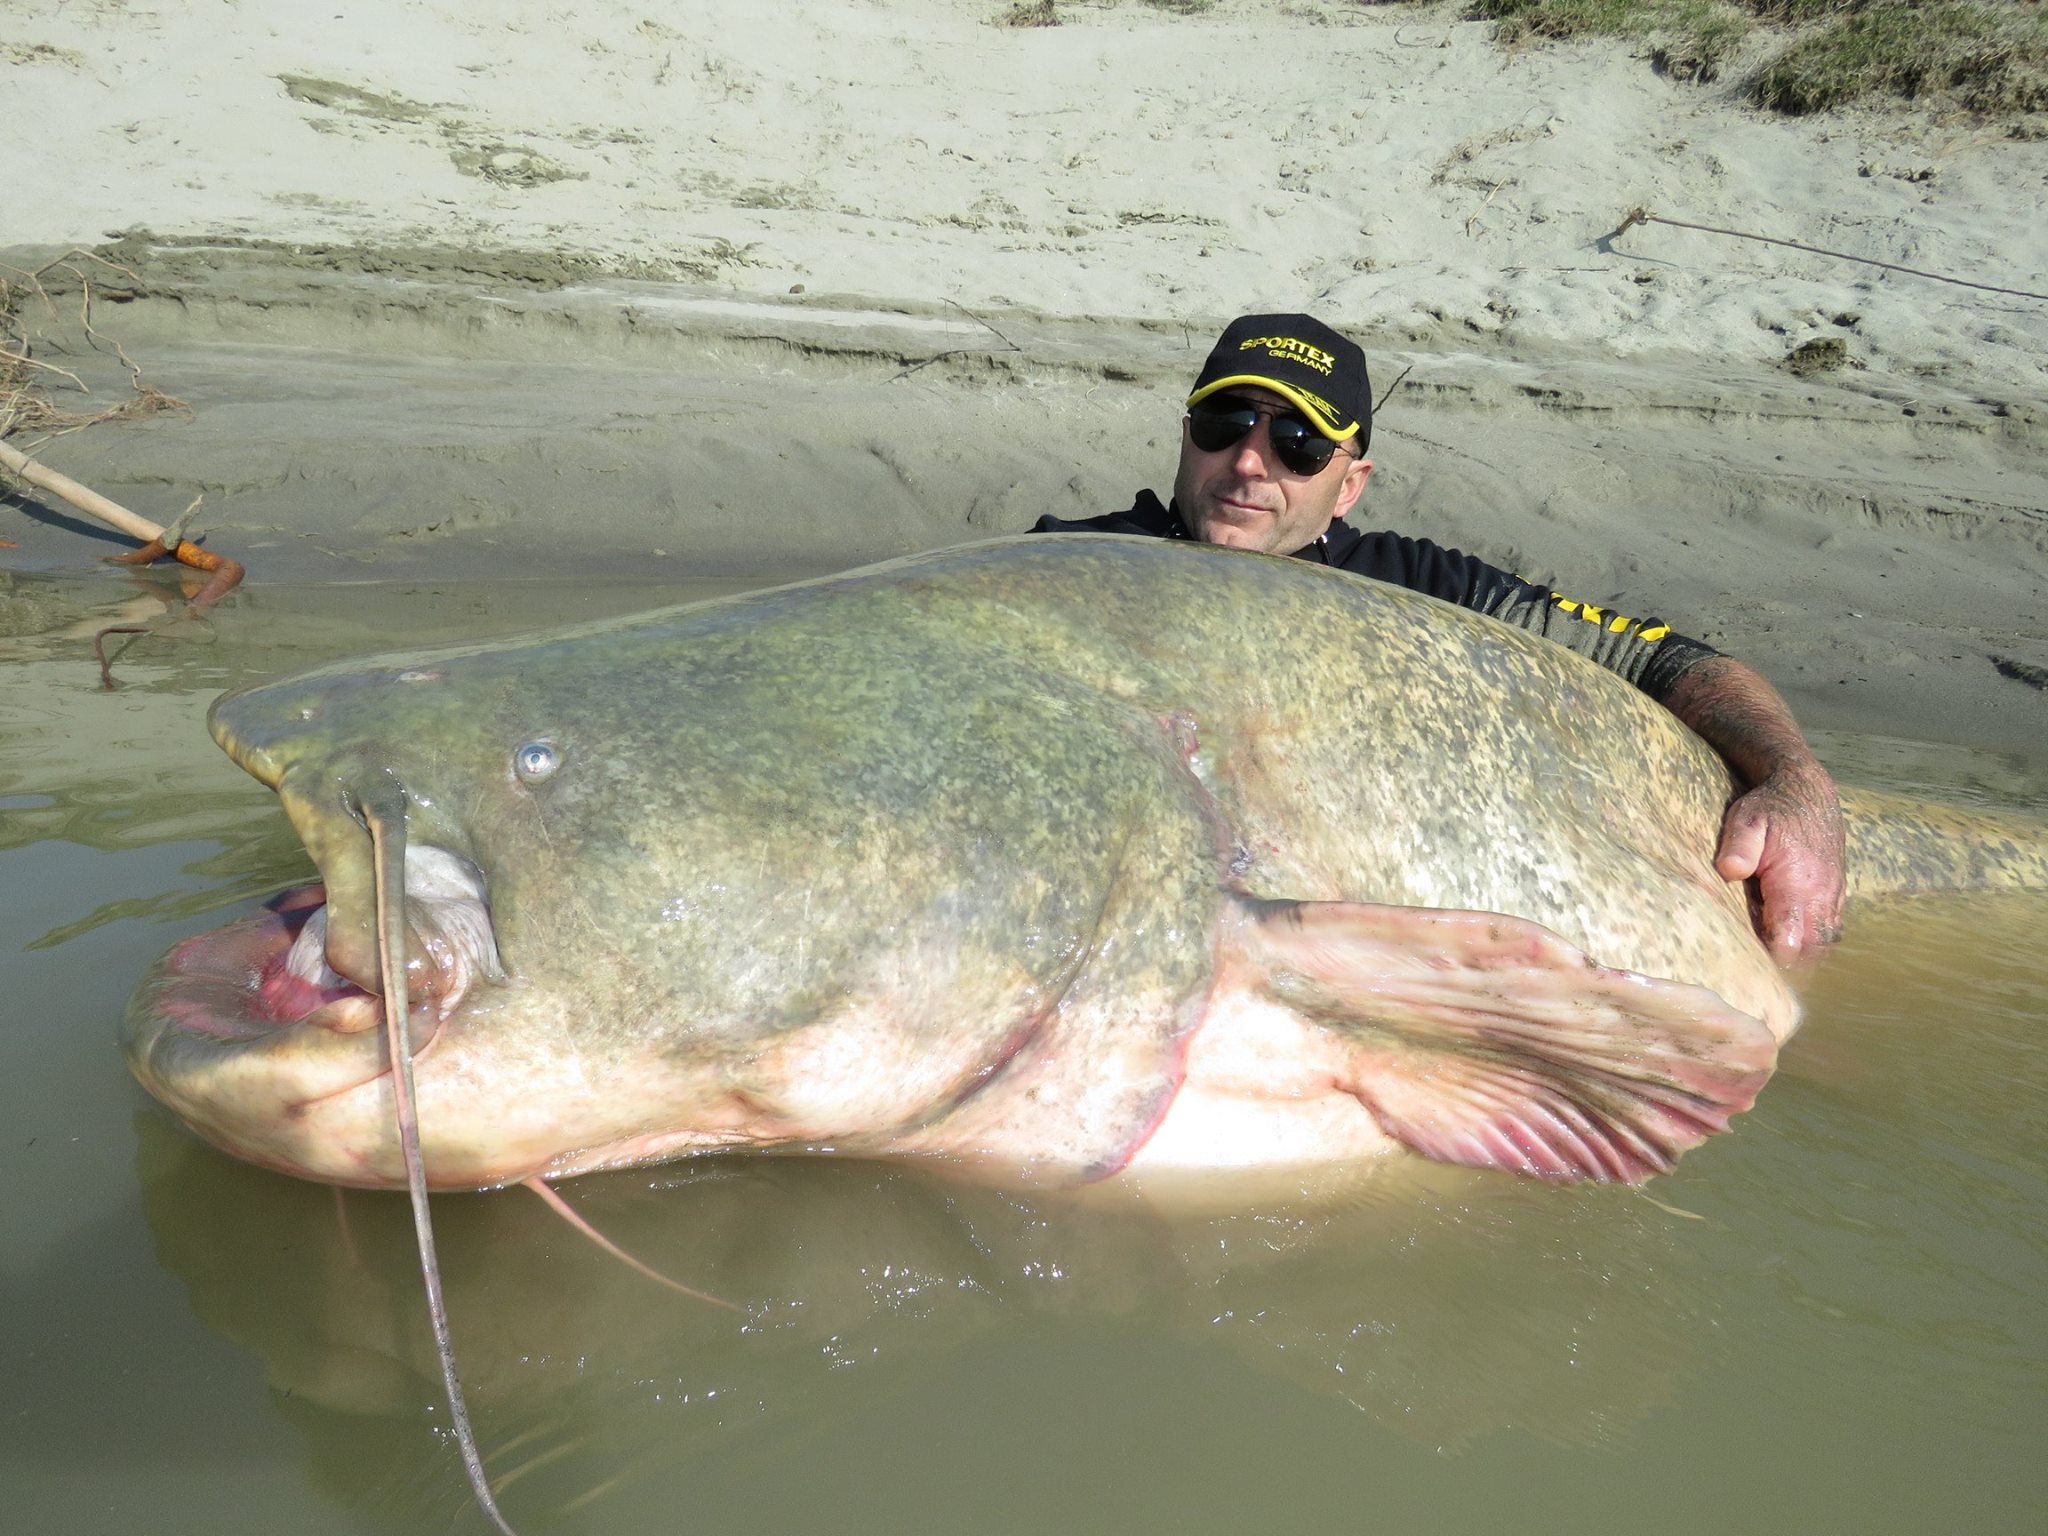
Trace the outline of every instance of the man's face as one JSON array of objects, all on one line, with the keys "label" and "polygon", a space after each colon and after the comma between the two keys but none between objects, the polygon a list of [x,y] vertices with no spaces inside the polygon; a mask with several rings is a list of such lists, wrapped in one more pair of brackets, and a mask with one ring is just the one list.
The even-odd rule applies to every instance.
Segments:
[{"label": "man's face", "polygon": [[[1358,499],[1370,470],[1370,461],[1354,458],[1351,445],[1339,445],[1328,464],[1312,475],[1297,475],[1275,458],[1268,420],[1262,416],[1249,434],[1215,453],[1197,449],[1184,419],[1182,449],[1173,495],[1193,537],[1203,542],[1276,554],[1292,554],[1315,540]],[[1299,416],[1292,404],[1271,391],[1249,386],[1232,389],[1217,399],[1250,404],[1282,415]]]}]

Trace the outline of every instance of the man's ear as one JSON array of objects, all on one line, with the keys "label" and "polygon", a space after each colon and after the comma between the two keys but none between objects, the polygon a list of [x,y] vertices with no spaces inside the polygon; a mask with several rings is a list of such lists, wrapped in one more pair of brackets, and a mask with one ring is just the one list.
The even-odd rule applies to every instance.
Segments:
[{"label": "man's ear", "polygon": [[1335,515],[1340,518],[1347,516],[1352,505],[1359,499],[1373,466],[1371,460],[1362,458],[1354,462],[1346,471],[1335,505]]}]

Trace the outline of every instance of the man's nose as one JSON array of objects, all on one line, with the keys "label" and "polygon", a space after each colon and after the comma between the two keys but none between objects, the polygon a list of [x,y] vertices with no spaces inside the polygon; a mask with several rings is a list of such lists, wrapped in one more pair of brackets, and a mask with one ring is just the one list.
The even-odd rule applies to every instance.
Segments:
[{"label": "man's nose", "polygon": [[1232,469],[1241,475],[1252,478],[1266,478],[1272,451],[1268,419],[1261,414],[1252,428],[1238,443]]}]

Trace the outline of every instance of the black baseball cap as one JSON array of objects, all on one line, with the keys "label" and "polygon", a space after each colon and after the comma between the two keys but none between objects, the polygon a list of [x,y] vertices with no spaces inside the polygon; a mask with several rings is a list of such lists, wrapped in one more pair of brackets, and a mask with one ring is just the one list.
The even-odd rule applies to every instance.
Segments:
[{"label": "black baseball cap", "polygon": [[1362,348],[1322,323],[1304,314],[1243,315],[1229,324],[1209,354],[1186,403],[1189,407],[1209,396],[1236,386],[1254,385],[1274,391],[1294,404],[1323,435],[1340,443],[1357,433],[1362,453],[1369,439],[1372,406],[1367,366]]}]

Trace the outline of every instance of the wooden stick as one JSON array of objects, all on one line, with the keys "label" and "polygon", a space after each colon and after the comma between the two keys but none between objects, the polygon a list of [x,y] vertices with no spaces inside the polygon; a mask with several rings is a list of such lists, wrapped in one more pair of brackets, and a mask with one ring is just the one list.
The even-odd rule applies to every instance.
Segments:
[{"label": "wooden stick", "polygon": [[28,483],[57,496],[73,507],[145,543],[162,539],[166,530],[59,472],[52,470],[5,444],[0,442],[0,466],[10,470]]},{"label": "wooden stick", "polygon": [[[11,471],[28,483],[53,494],[75,508],[143,542],[144,548],[128,555],[107,557],[118,564],[146,564],[167,555],[212,577],[188,607],[195,612],[211,606],[242,580],[246,569],[234,559],[206,551],[177,531],[199,504],[196,499],[174,529],[167,530],[0,442],[0,467]],[[103,678],[107,669],[102,656]]]}]

